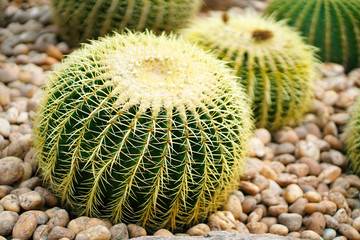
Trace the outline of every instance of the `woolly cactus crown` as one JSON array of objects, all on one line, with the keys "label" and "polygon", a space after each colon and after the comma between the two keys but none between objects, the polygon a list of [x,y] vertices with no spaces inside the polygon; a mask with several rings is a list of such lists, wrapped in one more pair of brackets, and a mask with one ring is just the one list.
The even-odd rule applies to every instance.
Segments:
[{"label": "woolly cactus crown", "polygon": [[161,228],[170,228],[176,230],[203,220],[227,198],[227,194],[236,188],[240,175],[244,168],[247,144],[252,126],[248,99],[222,62],[180,39],[163,35],[157,37],[150,33],[129,34],[103,38],[74,52],[58,67],[51,78],[44,95],[35,125],[35,140],[39,165],[44,179],[60,198],[62,202],[80,214],[108,218],[115,222],[135,223],[144,226],[150,233]]},{"label": "woolly cactus crown", "polygon": [[208,18],[195,20],[191,27],[181,31],[185,38],[205,49],[210,50],[220,59],[228,62],[229,66],[235,70],[235,74],[240,77],[240,81],[245,87],[249,96],[253,101],[253,110],[257,123],[257,127],[264,127],[274,130],[300,119],[309,108],[312,99],[314,84],[318,77],[317,61],[314,56],[314,49],[304,43],[299,35],[282,22],[276,22],[271,18],[262,18],[251,12],[246,12],[241,14],[231,13],[224,15],[215,14]]},{"label": "woolly cactus crown", "polygon": [[189,21],[199,10],[203,0],[108,0],[51,0],[53,19],[61,36],[69,43],[73,45],[103,36],[113,31],[122,31],[126,28],[131,30],[140,31],[148,29],[158,32],[164,31],[169,32],[185,26]]},{"label": "woolly cactus crown", "polygon": [[272,0],[265,14],[272,14],[278,19],[287,19],[288,24],[298,29],[306,38],[309,44],[316,46],[320,49],[320,55],[323,61],[340,63],[348,70],[355,68],[360,66],[360,0]]}]

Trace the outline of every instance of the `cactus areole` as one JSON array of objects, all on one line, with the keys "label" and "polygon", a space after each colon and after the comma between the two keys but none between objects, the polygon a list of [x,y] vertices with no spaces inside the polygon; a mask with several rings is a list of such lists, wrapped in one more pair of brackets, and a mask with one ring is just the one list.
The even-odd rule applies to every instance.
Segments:
[{"label": "cactus areole", "polygon": [[247,142],[250,137],[252,125],[249,101],[224,64],[203,51],[180,39],[163,35],[157,37],[150,33],[128,34],[103,38],[86,45],[73,53],[53,72],[42,99],[35,124],[36,155],[44,180],[64,204],[79,214],[110,219],[115,223],[123,222],[139,224],[151,233],[162,228],[169,228],[176,231],[202,221],[225,201],[229,192],[235,189],[245,164]]},{"label": "cactus areole", "polygon": [[218,58],[227,62],[246,89],[248,95],[253,102],[252,106],[257,127],[265,127],[273,131],[287,125],[296,123],[309,108],[313,97],[315,83],[319,78],[317,64],[313,47],[304,43],[299,35],[282,22],[276,22],[271,18],[262,18],[251,12],[240,14],[230,13],[222,16],[215,14],[207,18],[196,20],[189,28],[181,30],[186,39],[207,50],[211,50]]},{"label": "cactus areole", "polygon": [[323,61],[341,63],[347,71],[360,66],[360,0],[272,0],[265,14],[271,14],[278,19],[287,19],[288,24],[298,29],[306,38],[309,44],[316,46],[320,49],[319,54]]}]

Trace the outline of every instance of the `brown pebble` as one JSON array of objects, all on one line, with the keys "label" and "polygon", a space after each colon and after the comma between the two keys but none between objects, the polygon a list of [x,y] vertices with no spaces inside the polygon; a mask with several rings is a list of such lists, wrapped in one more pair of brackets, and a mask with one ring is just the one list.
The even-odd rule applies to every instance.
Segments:
[{"label": "brown pebble", "polygon": [[32,189],[36,188],[35,187],[40,185],[41,183],[41,179],[38,177],[33,177],[25,181],[20,184],[20,187],[26,187]]},{"label": "brown pebble", "polygon": [[19,196],[20,206],[25,210],[35,210],[43,208],[45,204],[45,201],[43,197],[39,193],[35,191],[31,191],[31,192],[24,193]]},{"label": "brown pebble", "polygon": [[317,203],[322,201],[322,197],[321,196],[318,192],[314,191],[309,191],[305,193],[303,197],[307,199],[309,199],[307,200],[311,203]]},{"label": "brown pebble", "polygon": [[298,179],[296,175],[292,174],[285,173],[281,173],[277,176],[279,177],[275,180],[277,184],[281,186],[281,187],[285,187],[291,184],[297,183]]},{"label": "brown pebble", "polygon": [[168,230],[164,229],[160,229],[154,233],[153,236],[173,236],[173,234]]},{"label": "brown pebble", "polygon": [[260,191],[259,187],[252,183],[247,181],[241,181],[239,187],[240,190],[246,193],[251,195],[255,195],[260,192]]},{"label": "brown pebble", "polygon": [[299,163],[303,163],[307,165],[309,168],[309,174],[312,175],[317,176],[321,173],[322,169],[320,164],[312,159],[308,157],[303,157],[299,159]]},{"label": "brown pebble", "polygon": [[320,181],[321,181],[326,184],[330,184],[335,181],[336,178],[340,176],[341,172],[341,168],[340,168],[337,166],[332,165],[330,166],[329,166],[322,171],[318,177]]},{"label": "brown pebble", "polygon": [[301,188],[296,184],[289,184],[284,191],[284,196],[285,200],[289,203],[294,203],[295,201],[303,196],[303,192]]},{"label": "brown pebble", "polygon": [[271,135],[269,131],[267,129],[263,128],[259,128],[254,131],[254,135],[264,143],[262,144],[268,144],[271,140]]},{"label": "brown pebble", "polygon": [[299,199],[294,202],[294,203],[289,206],[289,212],[292,213],[297,213],[301,215],[304,215],[305,213],[305,206],[308,202],[309,201],[305,198],[299,198]]},{"label": "brown pebble", "polygon": [[266,189],[261,192],[262,197],[261,202],[268,206],[273,206],[279,204],[280,200],[280,198],[279,194],[274,191],[273,191],[270,189]]},{"label": "brown pebble", "polygon": [[261,208],[258,207],[256,208],[249,214],[247,222],[249,223],[252,222],[259,222],[263,216],[264,212],[265,211]]},{"label": "brown pebble", "polygon": [[246,224],[246,226],[248,229],[250,233],[257,234],[261,234],[266,233],[268,232],[268,228],[266,224],[262,222],[253,222]]},{"label": "brown pebble", "polygon": [[126,224],[122,223],[114,225],[110,228],[111,236],[111,240],[125,240],[129,239],[129,235]]},{"label": "brown pebble", "polygon": [[243,233],[247,234],[250,233],[245,224],[241,222],[237,221],[235,225],[235,230],[239,233]]},{"label": "brown pebble", "polygon": [[358,231],[354,228],[348,224],[340,224],[339,231],[341,233],[347,238],[350,240],[358,240],[360,239],[360,235]]},{"label": "brown pebble", "polygon": [[259,187],[260,191],[265,190],[263,189],[268,188],[269,184],[269,183],[268,179],[263,176],[259,174],[257,175],[252,179],[252,183],[253,183],[257,186]]},{"label": "brown pebble", "polygon": [[12,187],[5,185],[0,185],[0,199],[1,199],[5,196],[9,194],[12,190]]},{"label": "brown pebble", "polygon": [[53,45],[49,45],[46,50],[46,53],[47,55],[56,59],[59,61],[61,61],[63,57],[63,54]]},{"label": "brown pebble", "polygon": [[323,235],[326,224],[325,218],[324,217],[322,213],[318,212],[314,212],[305,220],[304,224],[307,230],[311,230],[319,234],[319,235]]},{"label": "brown pebble", "polygon": [[0,235],[4,236],[8,236],[12,232],[13,228],[18,220],[19,216],[16,212],[10,211],[4,211],[0,213]]},{"label": "brown pebble", "polygon": [[311,214],[315,212],[325,213],[326,211],[326,206],[324,205],[320,202],[321,203],[309,203],[305,204],[305,208],[304,209],[306,213]]},{"label": "brown pebble", "polygon": [[289,154],[281,154],[283,155],[279,155],[274,158],[274,161],[279,162],[285,165],[287,165],[291,163],[294,163],[296,159],[295,158],[293,155]]},{"label": "brown pebble", "polygon": [[288,205],[278,205],[274,206],[270,206],[268,210],[269,210],[269,212],[270,216],[274,216],[276,217],[282,213],[287,213],[288,211]]},{"label": "brown pebble", "polygon": [[38,210],[31,210],[26,212],[35,214],[37,220],[37,224],[40,225],[45,224],[48,220],[49,219],[46,213],[42,211]]},{"label": "brown pebble", "polygon": [[5,210],[12,211],[18,213],[20,212],[20,204],[19,200],[17,196],[13,194],[8,194],[0,200],[0,204],[2,205]]},{"label": "brown pebble", "polygon": [[255,209],[257,203],[255,198],[250,196],[246,196],[244,201],[242,205],[243,211],[243,212],[248,213],[249,213],[253,210]]},{"label": "brown pebble", "polygon": [[334,219],[338,221],[336,222],[342,223],[346,223],[348,218],[348,216],[345,210],[346,209],[341,208],[343,209],[339,209],[333,216]]},{"label": "brown pebble", "polygon": [[279,215],[278,218],[279,223],[285,226],[290,230],[288,231],[298,231],[300,228],[302,224],[302,217],[300,214],[294,213],[283,213]]},{"label": "brown pebble", "polygon": [[20,188],[16,188],[10,192],[12,193],[10,194],[13,194],[19,197],[21,194],[31,192],[32,190],[26,187],[22,187]]},{"label": "brown pebble", "polygon": [[21,164],[22,161],[20,162],[14,158],[11,158],[7,157],[9,158],[4,158],[0,159],[0,185],[10,185],[19,180],[20,180],[24,172],[24,170]]},{"label": "brown pebble", "polygon": [[222,208],[223,211],[230,211],[233,215],[235,219],[236,219],[240,218],[242,211],[241,199],[236,195],[235,194],[231,194],[228,199],[227,201]]},{"label": "brown pebble", "polygon": [[56,227],[52,228],[47,238],[47,240],[59,240],[61,238],[65,237],[71,240],[75,238],[75,235],[73,231],[64,227],[58,226],[54,226]]},{"label": "brown pebble", "polygon": [[41,194],[42,197],[44,198],[46,206],[51,207],[55,206],[57,203],[57,198],[48,190],[47,189],[40,186],[37,187],[33,190]]},{"label": "brown pebble", "polygon": [[297,232],[291,232],[286,236],[294,238],[300,238],[301,237],[301,233]]},{"label": "brown pebble", "polygon": [[47,225],[42,225],[38,226],[34,232],[33,236],[33,240],[47,239],[47,237],[50,232],[50,227]]},{"label": "brown pebble", "polygon": [[288,127],[285,127],[275,133],[274,136],[274,138],[275,142],[280,143],[280,144],[285,142],[289,142],[293,144],[295,144],[297,143],[299,139],[296,133],[293,129]]},{"label": "brown pebble", "polygon": [[291,174],[295,174],[298,178],[306,176],[309,174],[309,166],[307,164],[303,163],[294,163],[296,164],[291,164],[287,165],[285,171]]},{"label": "brown pebble", "polygon": [[266,165],[264,166],[263,166],[259,172],[262,175],[267,178],[272,180],[276,180],[278,178],[278,174],[270,167]]},{"label": "brown pebble", "polygon": [[82,231],[86,229],[86,225],[87,225],[90,219],[89,217],[83,216],[72,220],[68,223],[67,228],[71,229],[75,234],[77,234]]},{"label": "brown pebble", "polygon": [[64,227],[69,223],[69,216],[66,210],[62,209],[58,210],[54,213],[54,214],[49,220],[48,224],[50,227],[52,229],[57,226]]},{"label": "brown pebble", "polygon": [[25,212],[20,215],[20,216],[13,229],[12,233],[12,237],[15,238],[23,239],[25,240],[31,238],[37,226],[37,220],[36,215],[30,212]]},{"label": "brown pebble", "polygon": [[110,231],[107,227],[101,225],[97,225],[95,226],[94,226],[82,231],[76,235],[75,240],[110,240],[111,236],[111,232]]},{"label": "brown pebble", "polygon": [[218,211],[213,214],[210,215],[208,220],[210,228],[213,226],[219,226],[220,230],[224,230],[234,228],[235,226],[236,221],[234,217],[231,212],[227,211]]},{"label": "brown pebble", "polygon": [[148,235],[147,234],[146,230],[143,228],[137,225],[133,224],[130,224],[127,226],[128,230],[130,239],[131,238],[139,237],[144,236]]},{"label": "brown pebble", "polygon": [[269,230],[269,233],[273,234],[282,235],[280,236],[285,236],[287,235],[289,230],[288,229],[286,226],[279,224],[275,224],[271,226]]},{"label": "brown pebble", "polygon": [[311,230],[306,230],[302,232],[301,233],[301,238],[305,239],[316,240],[323,240],[323,239],[320,235],[315,232]]},{"label": "brown pebble", "polygon": [[202,223],[200,224],[198,224],[194,226],[189,229],[188,229],[186,233],[190,235],[191,236],[202,236],[206,233],[210,231],[210,227],[206,224]]}]

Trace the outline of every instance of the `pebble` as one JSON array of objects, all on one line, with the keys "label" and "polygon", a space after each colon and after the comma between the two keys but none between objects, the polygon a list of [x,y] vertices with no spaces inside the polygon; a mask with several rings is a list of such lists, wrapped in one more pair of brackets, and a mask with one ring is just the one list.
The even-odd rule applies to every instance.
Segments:
[{"label": "pebble", "polygon": [[287,227],[283,225],[279,224],[276,224],[272,225],[269,229],[269,233],[273,234],[282,235],[280,236],[285,236],[287,235],[289,231]]},{"label": "pebble", "polygon": [[4,137],[6,138],[9,137],[10,133],[10,124],[8,120],[4,118],[0,117],[0,134]]},{"label": "pebble", "polygon": [[4,209],[8,211],[12,211],[18,213],[20,212],[20,204],[19,200],[17,196],[13,194],[8,194],[0,200],[0,204],[2,205]]},{"label": "pebble", "polygon": [[0,235],[5,236],[6,236],[12,233],[13,228],[18,220],[19,219],[19,215],[16,212],[12,211],[4,211],[0,213]]},{"label": "pebble", "polygon": [[297,143],[299,139],[295,131],[292,129],[288,127],[285,127],[275,133],[274,136],[275,143],[276,142],[280,144],[285,142],[289,142],[293,144],[295,144]]},{"label": "pebble", "polygon": [[278,218],[279,223],[285,226],[290,230],[288,231],[298,231],[300,228],[302,224],[302,217],[300,214],[294,213],[283,213],[279,215]]},{"label": "pebble", "polygon": [[82,231],[76,235],[75,240],[110,240],[111,236],[111,233],[109,229],[104,226],[101,225],[97,225]]},{"label": "pebble", "polygon": [[33,240],[37,240],[46,239],[50,232],[51,231],[49,226],[47,225],[41,225],[39,226],[38,226],[34,232],[33,236]]},{"label": "pebble", "polygon": [[111,240],[125,240],[129,239],[129,235],[126,224],[122,223],[114,225],[110,228],[111,236]]},{"label": "pebble", "polygon": [[173,234],[168,230],[164,229],[160,229],[154,233],[153,236],[173,236]]},{"label": "pebble", "polygon": [[294,203],[295,201],[303,196],[303,192],[299,185],[295,184],[289,184],[284,191],[284,196],[285,200],[289,203]]},{"label": "pebble", "polygon": [[13,81],[17,80],[18,77],[16,72],[13,71],[9,69],[0,69],[0,82],[7,83],[13,82]]},{"label": "pebble", "polygon": [[191,236],[202,236],[206,233],[210,231],[210,227],[206,224],[202,223],[200,224],[198,224],[190,228],[186,233],[190,235]]},{"label": "pebble", "polygon": [[147,234],[146,230],[143,228],[134,224],[129,224],[127,227],[129,234],[129,238],[134,238],[144,236],[148,235]]},{"label": "pebble", "polygon": [[348,224],[340,224],[339,231],[341,233],[347,238],[350,240],[358,240],[360,239],[360,235],[358,231],[350,225]]},{"label": "pebble", "polygon": [[52,228],[48,236],[47,235],[47,240],[57,240],[63,238],[67,238],[71,240],[75,238],[75,234],[69,229],[64,227],[58,226],[56,226]]},{"label": "pebble", "polygon": [[323,240],[323,239],[320,235],[315,232],[311,230],[306,230],[302,232],[301,233],[301,238],[305,239],[316,240]]},{"label": "pebble", "polygon": [[246,225],[246,226],[250,233],[257,234],[261,234],[266,233],[268,232],[268,228],[266,224],[262,222],[251,222],[247,224]]},{"label": "pebble", "polygon": [[325,218],[324,217],[322,213],[318,212],[313,212],[304,222],[304,224],[307,230],[311,230],[319,234],[319,235],[323,235],[326,224]]},{"label": "pebble", "polygon": [[242,211],[241,199],[236,195],[235,194],[231,194],[228,199],[224,206],[222,208],[223,211],[228,211],[232,213],[235,219],[236,219],[240,218]]},{"label": "pebble", "polygon": [[330,228],[326,228],[324,231],[323,238],[325,240],[333,240],[336,236],[336,232],[335,230]]},{"label": "pebble", "polygon": [[258,139],[265,145],[269,143],[270,143],[271,139],[271,135],[269,131],[267,129],[263,128],[258,128],[260,129],[256,129],[254,132],[255,137]]},{"label": "pebble", "polygon": [[315,143],[303,140],[300,140],[296,145],[296,155],[298,155],[300,157],[308,157],[318,162],[320,159],[320,150],[316,144]]},{"label": "pebble", "polygon": [[45,201],[43,197],[39,193],[35,191],[31,191],[31,192],[24,193],[19,196],[20,206],[25,210],[32,210],[41,209],[44,207],[45,203]]},{"label": "pebble", "polygon": [[48,224],[49,225],[51,229],[57,226],[64,227],[69,223],[69,216],[66,210],[60,209],[61,210],[57,210],[50,218]]},{"label": "pebble", "polygon": [[10,157],[7,157],[0,159],[0,184],[3,185],[10,185],[17,181],[21,179],[24,172],[24,169],[21,164],[21,159],[19,162],[18,158]]},{"label": "pebble", "polygon": [[25,239],[30,239],[32,236],[37,226],[37,219],[35,214],[30,212],[25,212],[20,215],[20,216],[14,227],[12,233],[12,237],[14,238]]}]

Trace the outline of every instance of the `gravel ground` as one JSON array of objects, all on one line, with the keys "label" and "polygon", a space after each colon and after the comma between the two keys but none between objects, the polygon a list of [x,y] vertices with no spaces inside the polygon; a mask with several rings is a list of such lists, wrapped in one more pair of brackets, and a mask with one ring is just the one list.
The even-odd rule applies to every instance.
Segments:
[{"label": "gravel ground", "polygon": [[[349,117],[348,112],[354,100],[360,93],[360,67],[345,75],[343,67],[335,64],[322,65],[323,79],[318,85],[312,109],[298,127],[285,127],[277,132],[271,133],[265,129],[256,129],[251,141],[250,154],[245,174],[239,183],[239,190],[232,193],[223,208],[209,217],[208,222],[196,225],[178,236],[201,236],[210,231],[224,230],[231,233],[269,233],[298,238],[319,239],[331,240],[360,239],[360,202],[359,198],[360,182],[359,177],[351,174],[346,168],[347,161],[343,143],[347,136],[342,132]],[[55,27],[51,23],[51,15],[48,4],[23,3],[15,1],[6,8],[7,24],[5,28],[0,28],[0,228],[0,240],[7,239],[74,239],[125,239],[148,235],[144,229],[135,225],[118,224],[113,226],[109,221],[94,218],[82,217],[72,219],[67,211],[61,208],[57,200],[42,184],[41,179],[35,175],[38,166],[33,160],[31,130],[32,126],[31,119],[38,103],[38,98],[49,70],[72,50],[63,42],[59,42]],[[172,236],[172,232],[162,229],[153,235]]]}]

